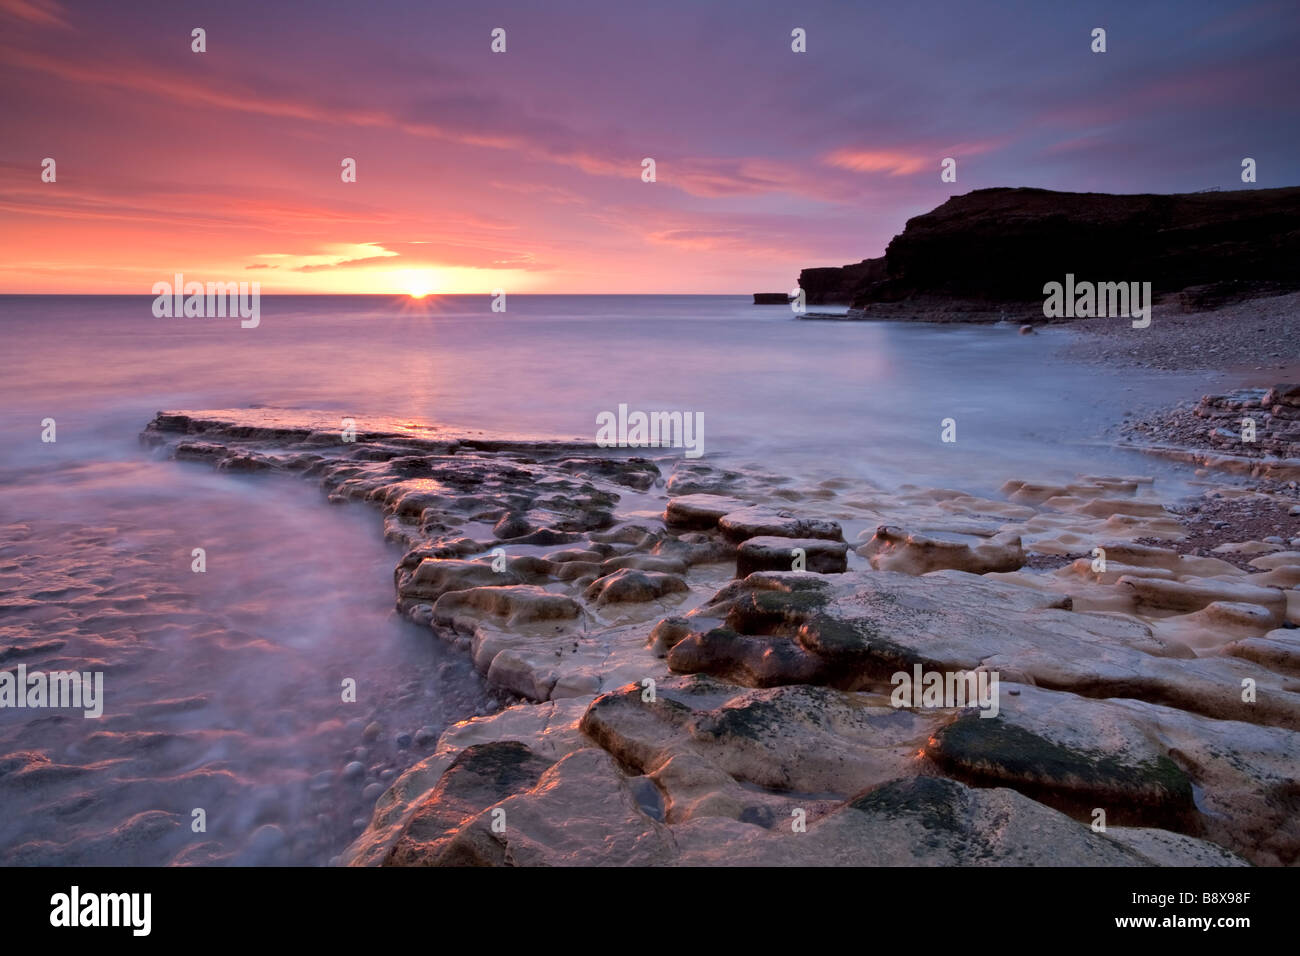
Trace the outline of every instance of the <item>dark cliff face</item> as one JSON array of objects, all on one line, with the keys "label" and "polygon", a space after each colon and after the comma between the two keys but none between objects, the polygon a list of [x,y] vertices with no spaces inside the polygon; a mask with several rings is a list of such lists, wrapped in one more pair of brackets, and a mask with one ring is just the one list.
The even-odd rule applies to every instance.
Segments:
[{"label": "dark cliff face", "polygon": [[[1300,287],[1300,187],[1166,195],[1120,195],[1058,192],[1025,188],[980,190],[952,198],[932,211],[908,221],[903,232],[890,242],[884,258],[838,269],[809,269],[800,274],[813,282],[808,301],[848,301],[859,307],[875,302],[895,302],[917,297],[943,297],[990,303],[1042,300],[1044,284],[1074,273],[1077,280],[1151,282],[1157,296],[1196,287],[1185,300],[1210,304],[1219,298],[1256,291]],[[813,299],[831,289],[842,298]]]},{"label": "dark cliff face", "polygon": [[839,267],[809,268],[800,271],[799,288],[804,289],[808,304],[847,304],[853,302],[863,289],[886,278],[885,259],[881,257]]}]

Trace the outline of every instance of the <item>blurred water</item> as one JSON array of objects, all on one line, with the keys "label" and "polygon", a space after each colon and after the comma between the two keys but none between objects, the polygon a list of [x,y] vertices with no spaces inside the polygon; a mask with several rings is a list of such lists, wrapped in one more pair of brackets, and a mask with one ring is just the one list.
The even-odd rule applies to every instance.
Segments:
[{"label": "blurred water", "polygon": [[[1204,384],[1193,377],[1079,367],[1055,359],[1056,335],[1019,336],[1013,328],[796,321],[781,307],[753,307],[744,297],[509,297],[507,313],[491,313],[489,297],[266,297],[257,329],[241,329],[237,319],[156,319],[148,297],[0,297],[5,352],[0,360],[0,668],[103,670],[106,714],[97,721],[66,711],[0,710],[0,863],[325,862],[352,837],[373,803],[375,785],[416,758],[393,738],[489,709],[469,662],[394,615],[391,571],[399,552],[382,540],[379,517],[365,506],[330,507],[302,480],[221,475],[205,467],[153,460],[137,445],[138,433],[158,409],[269,405],[421,419],[507,431],[594,438],[597,413],[618,408],[703,412],[706,460],[752,462],[802,478],[825,474],[989,492],[1007,479],[1157,471],[1173,467],[1090,444],[1130,406],[1197,395]],[[941,420],[956,419],[958,442],[940,443]],[[57,420],[57,443],[39,441],[44,418]],[[341,701],[343,678],[357,680],[358,703]],[[190,571],[194,547],[207,550],[207,572]],[[206,814],[206,833],[191,828],[196,807]],[[340,774],[353,759],[363,764],[356,779]],[[362,734],[372,719],[383,725],[376,740]]]},{"label": "blurred water", "polygon": [[[237,319],[153,318],[148,297],[0,297],[0,317],[10,349],[0,396],[25,435],[46,415],[59,420],[61,455],[74,443],[129,440],[160,407],[225,407],[261,404],[419,418],[469,426],[594,438],[596,414],[625,402],[633,409],[703,412],[707,455],[746,456],[789,470],[823,467],[874,479],[991,490],[1010,477],[1068,476],[1097,469],[1151,470],[1150,460],[1089,445],[1131,405],[1199,395],[1204,377],[1126,370],[1113,373],[1058,361],[1053,355],[1065,331],[1021,337],[1013,327],[796,321],[784,307],[756,307],[740,296],[510,296],[504,314],[490,311],[491,297],[281,296],[262,299],[260,327],[242,330]],[[956,419],[958,442],[940,443],[941,420]],[[17,454],[51,454],[28,443]]]}]

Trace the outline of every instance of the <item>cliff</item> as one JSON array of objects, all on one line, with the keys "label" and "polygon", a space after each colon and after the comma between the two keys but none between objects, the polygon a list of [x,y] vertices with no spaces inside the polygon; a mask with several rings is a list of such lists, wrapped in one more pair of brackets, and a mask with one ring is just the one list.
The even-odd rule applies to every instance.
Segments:
[{"label": "cliff", "polygon": [[861,290],[887,278],[885,259],[882,257],[836,267],[805,268],[800,272],[798,286],[805,291],[807,304],[843,304],[852,302]]},{"label": "cliff", "polygon": [[1025,188],[984,189],[953,197],[929,213],[912,218],[888,246],[884,257],[838,268],[804,269],[799,279],[811,302],[848,302],[858,308],[874,303],[945,299],[987,304],[1041,301],[1043,283],[1062,280],[1066,273],[1096,281],[1151,281],[1157,296],[1183,291],[1183,303],[1194,308],[1249,294],[1300,288],[1300,187],[1165,195],[1074,193]]}]

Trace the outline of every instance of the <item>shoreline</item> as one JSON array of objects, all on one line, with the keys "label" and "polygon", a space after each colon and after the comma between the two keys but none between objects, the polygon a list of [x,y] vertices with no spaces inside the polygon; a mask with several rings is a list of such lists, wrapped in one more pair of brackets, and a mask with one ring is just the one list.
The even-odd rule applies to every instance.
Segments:
[{"label": "shoreline", "polygon": [[[1259,541],[1231,541],[1270,566],[1179,554],[1185,523],[1144,477],[1087,478],[1057,486],[1011,480],[996,499],[918,488],[885,491],[848,479],[802,484],[751,470],[545,444],[485,447],[368,431],[352,448],[321,432],[283,432],[186,413],[161,414],[143,436],[164,455],[207,461],[221,469],[297,472],[320,483],[332,500],[364,499],[382,508],[386,535],[409,549],[394,574],[399,610],[470,655],[479,671],[520,703],[453,727],[379,798],[370,826],[338,863],[798,863],[813,847],[844,862],[948,863],[977,833],[950,819],[936,846],[924,851],[892,801],[919,801],[922,816],[946,806],[998,807],[1012,822],[1050,834],[1037,850],[1005,848],[997,863],[1061,860],[1119,865],[1293,861],[1300,852],[1300,825],[1277,819],[1269,840],[1247,836],[1269,811],[1277,754],[1300,760],[1300,695],[1284,688],[1300,654],[1285,628],[1300,622],[1300,556]],[[1002,673],[1001,717],[964,724],[961,707],[899,710],[890,704],[888,674],[906,663],[964,671],[984,661]],[[1027,780],[998,741],[1013,730],[1064,759],[1064,776]],[[1077,727],[1124,728],[1102,780]],[[828,634],[861,634],[887,623],[888,644],[864,643],[846,659]],[[1079,808],[1102,803],[1110,810],[1108,835],[1093,834]],[[794,844],[784,828],[794,802],[807,815],[807,844]],[[1208,819],[1177,796],[1194,784],[1218,810]],[[1139,743],[1156,723],[1182,742],[1174,751]],[[1259,683],[1262,706],[1247,706],[1235,696],[1243,672]],[[888,611],[898,601],[924,609],[921,627]],[[1096,572],[1087,556],[1104,545],[1113,566]],[[1213,755],[1223,746],[1248,754],[1236,767]],[[1141,768],[1172,760],[1168,785]],[[515,821],[504,835],[491,829],[494,808]],[[568,818],[563,841],[541,820]],[[807,570],[790,569],[791,547],[806,554]],[[649,680],[668,707],[643,698]],[[856,543],[844,541],[844,527],[864,527]]]},{"label": "shoreline", "polygon": [[1278,292],[1234,301],[1214,308],[1186,310],[1175,296],[1166,296],[1155,303],[1150,326],[1134,330],[1129,317],[1048,318],[1043,315],[1041,302],[993,304],[921,297],[894,303],[872,303],[867,311],[827,302],[847,312],[821,312],[814,304],[795,318],[802,321],[885,322],[931,324],[1010,325],[1072,332],[1078,336],[1064,355],[1076,361],[1119,367],[1140,367],[1161,370],[1209,371],[1229,376],[1235,383],[1256,379],[1255,373],[1281,373],[1278,380],[1295,381],[1300,375],[1300,317],[1300,292]]},{"label": "shoreline", "polygon": [[1076,360],[1118,368],[1141,367],[1162,370],[1213,371],[1235,382],[1259,384],[1261,379],[1295,381],[1300,362],[1300,292],[1238,301],[1209,311],[1184,312],[1164,308],[1157,302],[1149,328],[1133,329],[1126,318],[1077,320],[1062,327],[1077,329],[1082,335],[1064,354]]}]

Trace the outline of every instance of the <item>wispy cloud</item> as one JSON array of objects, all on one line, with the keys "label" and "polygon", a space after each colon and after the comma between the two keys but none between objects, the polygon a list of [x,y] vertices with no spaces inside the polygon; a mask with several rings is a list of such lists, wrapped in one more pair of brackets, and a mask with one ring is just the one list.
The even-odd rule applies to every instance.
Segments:
[{"label": "wispy cloud", "polygon": [[[1013,5],[918,4],[885,11],[827,0],[804,5],[811,52],[790,51],[788,3],[747,0],[742,11],[702,13],[697,0],[659,0],[653,10],[557,0],[543,7],[507,0],[511,52],[494,56],[482,18],[470,7],[429,8],[416,0],[372,5],[362,18],[345,4],[313,4],[311,13],[254,0],[204,4],[201,20],[160,4],[62,0],[0,0],[0,166],[0,291],[135,289],[177,266],[224,275],[255,268],[261,281],[297,291],[378,291],[407,271],[428,275],[430,288],[568,291],[736,291],[780,287],[803,266],[842,263],[877,254],[906,221],[958,192],[995,185],[1162,193],[1235,182],[1238,157],[1253,155],[1273,186],[1300,180],[1300,107],[1290,90],[1300,13],[1283,0],[1218,5],[1100,0],[1091,8],[1109,30],[1110,53],[1090,54],[1087,31],[1095,18],[1052,7],[1029,17]],[[208,28],[208,53],[191,53],[188,32],[195,23]],[[58,182],[41,182],[38,164],[47,155],[58,159]],[[358,181],[340,181],[340,158],[357,158]],[[940,162],[958,159],[958,183],[940,181]],[[641,182],[641,162],[655,158],[657,182]]]},{"label": "wispy cloud", "polygon": [[0,17],[8,17],[40,26],[55,27],[66,29],[71,28],[61,5],[53,0],[0,0]]},{"label": "wispy cloud", "polygon": [[942,159],[948,157],[971,157],[991,152],[1008,144],[1010,137],[958,143],[941,146],[902,148],[846,147],[834,150],[824,156],[821,160],[828,165],[861,173],[884,173],[890,176],[902,176],[931,171],[937,177]]},{"label": "wispy cloud", "polygon": [[830,165],[858,172],[884,172],[892,176],[907,175],[919,172],[928,167],[937,167],[938,163],[934,156],[891,150],[842,148],[831,152],[823,160]]}]

